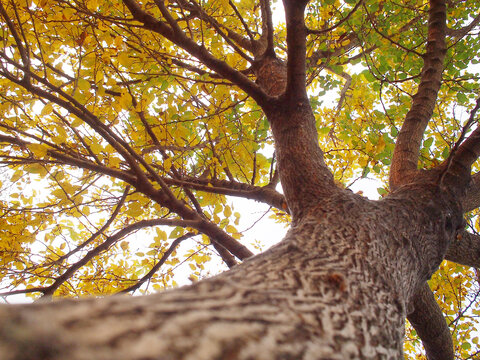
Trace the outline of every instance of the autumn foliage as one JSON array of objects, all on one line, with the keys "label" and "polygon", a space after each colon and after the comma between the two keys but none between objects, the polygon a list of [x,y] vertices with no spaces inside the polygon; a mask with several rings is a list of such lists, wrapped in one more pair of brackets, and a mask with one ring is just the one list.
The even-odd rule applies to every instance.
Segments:
[{"label": "autumn foliage", "polygon": [[[145,293],[177,286],[178,278],[194,280],[233,266],[262,248],[262,239],[242,233],[262,215],[251,220],[236,202],[237,197],[248,199],[281,226],[290,222],[289,211],[280,189],[273,140],[255,81],[258,63],[265,49],[274,50],[278,59],[286,61],[286,31],[281,2],[221,0],[124,1],[120,0],[0,0],[0,294],[7,302],[11,295],[25,294],[31,297],[72,297],[113,294],[118,292]],[[347,188],[364,177],[377,179],[379,197],[389,193],[388,174],[397,137],[419,83],[426,49],[428,5],[425,1],[315,0],[306,7],[308,91],[325,159],[338,183]],[[424,133],[419,166],[428,170],[446,159],[463,131],[479,94],[479,1],[449,1],[447,13],[447,50],[442,83],[432,119]],[[467,359],[479,355],[478,332],[480,282],[477,270],[445,261],[429,283],[449,324],[458,358]],[[408,328],[405,347],[410,358],[421,358],[421,345],[414,331]],[[467,215],[471,233],[480,232],[477,208]],[[153,21],[157,18],[170,25],[164,28]]]}]

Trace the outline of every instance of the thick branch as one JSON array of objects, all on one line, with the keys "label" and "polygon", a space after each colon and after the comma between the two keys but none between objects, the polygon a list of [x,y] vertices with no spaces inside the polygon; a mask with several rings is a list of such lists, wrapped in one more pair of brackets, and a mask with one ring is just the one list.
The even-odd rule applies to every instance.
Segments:
[{"label": "thick branch", "polygon": [[163,179],[167,184],[176,185],[196,190],[244,198],[253,200],[270,205],[278,209],[286,211],[286,204],[284,195],[275,190],[272,186],[258,186],[232,181],[213,179],[204,180],[200,179],[187,179],[183,180],[171,179]]},{"label": "thick branch", "polygon": [[432,115],[435,106],[437,95],[441,85],[443,66],[446,50],[445,38],[446,34],[446,6],[444,0],[430,0],[427,43],[420,83],[417,93],[412,100],[412,105],[410,110],[407,114],[402,127],[398,135],[392,161],[390,176],[390,185],[392,188],[408,182],[413,173],[417,172],[417,166],[420,147],[425,129]]},{"label": "thick branch", "polygon": [[284,4],[286,17],[287,39],[287,78],[286,97],[292,101],[303,100],[307,99],[306,88],[306,45],[307,29],[304,20],[304,13],[307,1],[284,0]]},{"label": "thick branch", "polygon": [[462,202],[462,207],[465,212],[468,212],[480,207],[480,173],[476,173],[471,177],[471,181],[468,187],[464,198]]},{"label": "thick branch", "polygon": [[262,41],[264,41],[263,39],[266,39],[266,48],[264,54],[266,56],[275,57],[274,42],[274,34],[272,14],[272,10],[270,4],[270,0],[261,0],[260,2],[262,19]]},{"label": "thick branch", "polygon": [[449,360],[454,359],[453,344],[452,338],[443,314],[436,301],[432,292],[426,282],[413,297],[412,302],[414,309],[407,317],[422,341],[428,358],[428,360]]},{"label": "thick branch", "polygon": [[474,267],[480,269],[480,236],[470,233],[466,230],[459,234],[458,236],[450,245],[445,256],[445,259],[462,265],[467,266]]}]

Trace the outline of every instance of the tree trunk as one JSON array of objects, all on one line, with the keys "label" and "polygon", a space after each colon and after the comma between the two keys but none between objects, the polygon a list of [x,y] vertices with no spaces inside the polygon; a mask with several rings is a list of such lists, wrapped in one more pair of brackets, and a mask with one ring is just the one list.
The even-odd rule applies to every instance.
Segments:
[{"label": "tree trunk", "polygon": [[347,191],[335,192],[319,206],[305,209],[283,241],[261,255],[249,259],[225,273],[190,286],[150,296],[136,298],[117,296],[111,298],[0,307],[0,360],[52,359],[116,359],[197,359],[398,359],[402,357],[402,346],[407,305],[411,297],[439,265],[449,241],[461,223],[461,211],[454,202],[431,185],[403,187],[382,201],[371,201]]}]

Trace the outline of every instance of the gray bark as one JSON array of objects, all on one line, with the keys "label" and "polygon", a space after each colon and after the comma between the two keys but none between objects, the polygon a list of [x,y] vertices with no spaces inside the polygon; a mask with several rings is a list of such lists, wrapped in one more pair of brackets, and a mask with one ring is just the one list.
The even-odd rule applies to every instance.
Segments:
[{"label": "gray bark", "polygon": [[321,359],[401,359],[406,307],[412,296],[438,266],[448,245],[461,221],[461,214],[447,197],[424,186],[404,188],[381,201],[370,201],[349,192],[337,192],[319,206],[310,208],[292,227],[283,241],[261,255],[249,259],[225,273],[191,286],[151,296],[133,298],[124,296],[76,301],[0,307],[0,360],[60,359],[81,360],[86,359]]}]

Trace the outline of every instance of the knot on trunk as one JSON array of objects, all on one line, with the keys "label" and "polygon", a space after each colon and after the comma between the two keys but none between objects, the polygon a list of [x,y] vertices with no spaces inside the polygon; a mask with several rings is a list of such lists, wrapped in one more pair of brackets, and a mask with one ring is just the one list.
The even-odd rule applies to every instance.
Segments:
[{"label": "knot on trunk", "polygon": [[254,69],[255,74],[257,78],[257,82],[268,95],[273,96],[280,96],[285,92],[287,79],[287,70],[286,63],[280,59],[271,57],[265,57],[260,60]]}]

